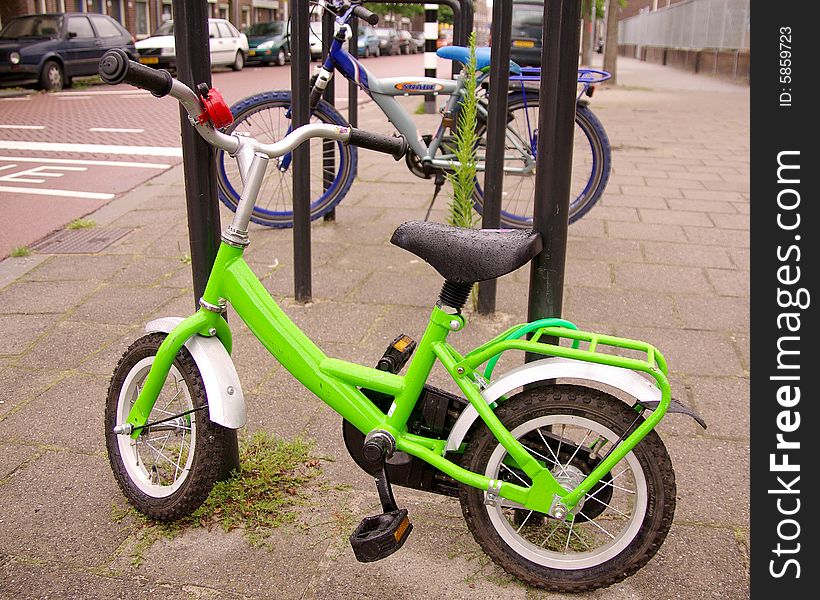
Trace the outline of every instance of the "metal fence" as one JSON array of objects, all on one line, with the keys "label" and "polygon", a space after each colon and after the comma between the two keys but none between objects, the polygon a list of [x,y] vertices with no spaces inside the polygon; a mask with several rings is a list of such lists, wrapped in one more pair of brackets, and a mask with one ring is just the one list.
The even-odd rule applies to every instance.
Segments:
[{"label": "metal fence", "polygon": [[690,0],[654,11],[642,13],[621,21],[619,25],[619,45],[654,46],[691,49],[704,48],[729,49],[748,49],[750,45],[750,0]]}]

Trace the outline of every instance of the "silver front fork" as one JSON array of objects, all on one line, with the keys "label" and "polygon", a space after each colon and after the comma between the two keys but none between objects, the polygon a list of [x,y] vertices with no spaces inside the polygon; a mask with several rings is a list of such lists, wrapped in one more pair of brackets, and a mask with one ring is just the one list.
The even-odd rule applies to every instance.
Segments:
[{"label": "silver front fork", "polygon": [[232,222],[225,230],[222,235],[222,239],[225,243],[237,247],[246,247],[249,243],[248,228],[252,212],[261,187],[269,160],[268,156],[259,152],[254,152],[250,164],[247,169],[243,168],[247,163],[247,155],[244,155],[240,149],[238,159],[241,175],[244,185]]}]

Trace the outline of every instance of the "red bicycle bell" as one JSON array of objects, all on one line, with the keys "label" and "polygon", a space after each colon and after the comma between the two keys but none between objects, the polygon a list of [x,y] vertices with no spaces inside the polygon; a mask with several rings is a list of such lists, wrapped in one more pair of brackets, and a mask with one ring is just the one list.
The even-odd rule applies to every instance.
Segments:
[{"label": "red bicycle bell", "polygon": [[219,91],[215,88],[208,89],[207,84],[201,84],[198,88],[200,99],[204,107],[204,111],[199,115],[198,120],[199,124],[204,124],[207,120],[217,129],[230,125],[233,121],[233,117],[230,109]]}]

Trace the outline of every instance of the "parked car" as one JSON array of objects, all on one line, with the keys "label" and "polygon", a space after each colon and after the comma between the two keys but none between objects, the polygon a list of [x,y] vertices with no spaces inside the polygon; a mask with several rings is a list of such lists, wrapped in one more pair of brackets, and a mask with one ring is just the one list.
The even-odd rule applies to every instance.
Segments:
[{"label": "parked car", "polygon": [[[210,56],[211,66],[229,66],[234,70],[238,71],[243,68],[249,51],[249,45],[247,36],[236,29],[229,21],[222,19],[209,19]],[[137,42],[136,47],[139,53],[139,62],[157,68],[174,68],[176,61],[174,30],[173,21],[166,21],[154,33],[151,37]]]},{"label": "parked car", "polygon": [[522,66],[540,66],[543,32],[543,15],[544,9],[543,0],[513,0],[513,7],[511,33],[511,60]]},{"label": "parked car", "polygon": [[416,52],[425,52],[425,46],[426,40],[423,32],[411,32],[414,41],[416,45]]},{"label": "parked car", "polygon": [[379,38],[380,54],[385,55],[392,55],[399,54],[400,52],[399,38],[397,30],[392,28],[376,28],[375,30]]},{"label": "parked car", "polygon": [[373,56],[377,57],[380,55],[379,38],[374,28],[368,24],[360,20],[358,27],[358,56],[366,58]]},{"label": "parked car", "polygon": [[285,21],[273,21],[269,22],[257,23],[246,28],[244,32],[247,37],[249,49],[247,58],[249,63],[259,62],[265,65],[274,64],[283,66],[290,57],[290,36],[288,26]]},{"label": "parked car", "polygon": [[309,23],[309,34],[308,32],[310,56],[311,60],[320,60],[323,52],[323,30],[321,21],[313,21]]},{"label": "parked car", "polygon": [[439,32],[438,38],[436,42],[436,47],[440,48],[444,46],[448,46],[453,44],[454,40],[453,29],[444,29]]},{"label": "parked car", "polygon": [[399,30],[398,33],[399,38],[400,52],[403,54],[414,54],[417,52],[417,48],[416,43],[410,32],[406,30]]},{"label": "parked car", "polygon": [[71,85],[72,77],[96,75],[99,60],[106,51],[113,48],[122,48],[133,60],[138,57],[132,36],[120,24],[110,17],[98,14],[68,13],[52,13],[22,16],[10,20],[0,31],[0,86],[34,84],[45,90],[58,90]]}]

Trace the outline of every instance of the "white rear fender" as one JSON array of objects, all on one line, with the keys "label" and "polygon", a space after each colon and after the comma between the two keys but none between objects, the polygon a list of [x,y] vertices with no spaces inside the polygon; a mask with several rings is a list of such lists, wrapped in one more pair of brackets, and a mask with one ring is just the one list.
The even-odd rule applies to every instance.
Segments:
[{"label": "white rear fender", "polygon": [[[201,336],[196,335],[188,339],[185,345],[199,369],[203,379],[208,401],[209,417],[212,422],[231,429],[243,428],[246,422],[246,411],[243,392],[236,370],[230,356],[218,338]],[[149,322],[145,328],[147,333],[158,332],[168,333],[184,320],[178,317],[166,317]]]},{"label": "white rear fender", "polygon": [[[584,380],[613,387],[641,402],[657,402],[661,400],[661,392],[654,384],[634,371],[622,368],[556,357],[552,357],[531,362],[510,371],[494,382],[483,391],[482,395],[487,403],[491,404],[511,391],[531,383],[560,379]],[[470,429],[479,416],[475,408],[469,404],[458,418],[449,435],[445,451],[457,451]]]}]

